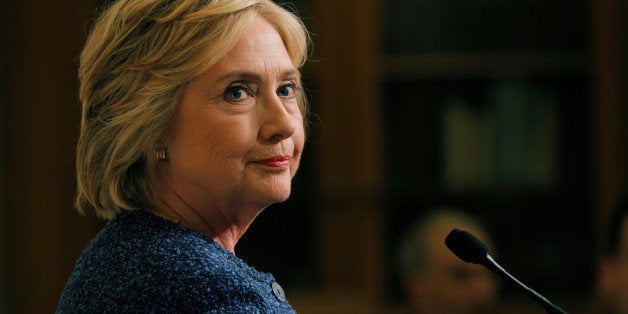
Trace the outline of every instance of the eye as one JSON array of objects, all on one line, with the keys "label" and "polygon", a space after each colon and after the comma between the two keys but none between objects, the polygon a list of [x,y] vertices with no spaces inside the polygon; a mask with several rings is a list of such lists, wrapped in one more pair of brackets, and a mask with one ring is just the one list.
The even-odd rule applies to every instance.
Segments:
[{"label": "eye", "polygon": [[237,85],[232,85],[226,88],[226,89],[223,94],[224,99],[228,101],[241,101],[245,99],[249,96],[254,96],[254,94],[252,90],[247,86],[243,84],[235,84]]},{"label": "eye", "polygon": [[281,97],[287,98],[291,98],[295,97],[298,90],[298,87],[293,83],[289,83],[287,84],[281,85],[277,90],[277,95]]}]

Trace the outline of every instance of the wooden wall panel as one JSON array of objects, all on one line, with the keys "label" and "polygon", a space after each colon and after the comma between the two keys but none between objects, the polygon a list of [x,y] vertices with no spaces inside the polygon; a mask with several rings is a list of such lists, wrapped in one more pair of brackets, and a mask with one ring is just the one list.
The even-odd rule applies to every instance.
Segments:
[{"label": "wooden wall panel", "polygon": [[594,140],[595,158],[596,162],[595,167],[596,207],[600,221],[598,228],[602,233],[605,229],[607,217],[622,193],[628,193],[628,62],[626,58],[628,54],[628,2],[621,0],[591,0],[593,11],[593,44],[595,56],[595,102],[594,121],[595,129]]},{"label": "wooden wall panel", "polygon": [[322,192],[321,213],[321,258],[324,286],[330,289],[359,289],[368,295],[380,297],[382,287],[383,253],[383,227],[381,205],[383,173],[382,128],[383,124],[381,112],[380,93],[381,61],[379,37],[379,1],[371,0],[355,3],[350,1],[320,0],[314,2],[314,16],[312,30],[314,34],[314,61],[310,65],[314,70],[320,92],[316,93],[316,112],[322,120],[320,142],[316,143],[320,170],[319,174]]},{"label": "wooden wall panel", "polygon": [[6,200],[6,162],[5,164],[6,156],[5,139],[6,135],[5,124],[5,112],[8,105],[8,89],[7,85],[8,67],[8,34],[6,31],[9,25],[8,20],[8,13],[6,1],[0,1],[0,30],[5,30],[0,32],[0,313],[7,312],[7,303],[6,290],[8,258],[5,206]]},{"label": "wooden wall panel", "polygon": [[78,102],[76,77],[78,56],[85,36],[88,18],[93,5],[90,1],[66,2],[34,0],[8,2],[9,28],[4,29],[7,47],[6,72],[2,79],[8,85],[7,102],[3,117],[4,149],[4,203],[6,234],[6,285],[8,310],[12,312],[49,313],[54,311],[62,289],[78,255],[95,232],[93,220],[80,217],[73,209],[73,198],[75,189],[74,148],[78,132],[80,108]]}]

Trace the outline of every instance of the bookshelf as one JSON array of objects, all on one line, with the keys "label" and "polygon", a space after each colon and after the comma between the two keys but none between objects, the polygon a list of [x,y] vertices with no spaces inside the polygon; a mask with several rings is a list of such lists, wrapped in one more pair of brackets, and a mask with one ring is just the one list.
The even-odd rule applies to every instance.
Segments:
[{"label": "bookshelf", "polygon": [[[584,1],[457,1],[404,1],[384,8],[383,71],[382,81],[386,152],[387,158],[397,161],[386,168],[388,218],[387,253],[393,254],[400,233],[412,220],[429,207],[447,204],[465,208],[487,221],[492,231],[502,262],[546,294],[562,296],[581,293],[590,288],[594,261],[593,255],[574,260],[570,255],[575,246],[593,252],[594,217],[591,188],[593,122],[590,118],[594,77],[590,44],[588,2]],[[391,274],[395,265],[388,263]]]}]

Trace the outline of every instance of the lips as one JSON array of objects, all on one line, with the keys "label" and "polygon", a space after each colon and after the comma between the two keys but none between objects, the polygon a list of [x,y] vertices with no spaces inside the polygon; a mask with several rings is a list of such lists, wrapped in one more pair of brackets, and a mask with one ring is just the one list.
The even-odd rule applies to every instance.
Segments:
[{"label": "lips", "polygon": [[256,161],[256,163],[267,166],[271,167],[282,168],[289,166],[290,160],[290,156],[277,156],[270,158]]}]

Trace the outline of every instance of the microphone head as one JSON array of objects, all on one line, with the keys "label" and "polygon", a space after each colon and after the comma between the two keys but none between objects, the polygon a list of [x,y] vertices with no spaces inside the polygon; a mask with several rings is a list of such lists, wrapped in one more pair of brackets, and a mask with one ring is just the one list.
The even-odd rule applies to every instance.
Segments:
[{"label": "microphone head", "polygon": [[487,260],[488,249],[481,241],[467,231],[460,230],[456,228],[452,230],[446,238],[445,241],[446,246],[457,256],[464,261],[479,264],[484,264]]}]

